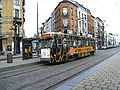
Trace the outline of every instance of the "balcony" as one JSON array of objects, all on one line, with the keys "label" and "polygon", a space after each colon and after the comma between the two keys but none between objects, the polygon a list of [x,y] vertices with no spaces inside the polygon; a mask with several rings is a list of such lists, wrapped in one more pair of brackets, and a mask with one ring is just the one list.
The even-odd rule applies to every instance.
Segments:
[{"label": "balcony", "polygon": [[23,2],[23,7],[25,4],[25,0],[23,0],[22,4]]},{"label": "balcony", "polygon": [[62,27],[65,28],[70,28],[70,25],[69,24],[65,25],[63,23]]},{"label": "balcony", "polygon": [[62,13],[63,17],[68,17],[68,14],[66,14]]},{"label": "balcony", "polygon": [[25,7],[23,7],[23,13],[25,13]]},{"label": "balcony", "polygon": [[13,19],[13,23],[20,24],[22,23],[22,18],[14,17]]}]

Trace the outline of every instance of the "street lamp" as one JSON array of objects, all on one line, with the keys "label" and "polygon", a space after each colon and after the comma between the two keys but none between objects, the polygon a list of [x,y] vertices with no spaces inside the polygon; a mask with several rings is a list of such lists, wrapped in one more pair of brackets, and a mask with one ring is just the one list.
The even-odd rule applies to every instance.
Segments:
[{"label": "street lamp", "polygon": [[38,16],[38,1],[37,3],[37,39],[38,41],[36,46],[37,48],[37,55],[39,58],[39,32],[38,19],[39,19]]},{"label": "street lamp", "polygon": [[17,30],[16,26],[17,28],[16,24],[13,24],[14,28],[11,26],[10,30],[13,30],[14,32],[14,50],[13,54],[16,55],[17,49],[17,39],[16,41],[17,37],[16,33],[17,35],[16,30],[17,32],[16,28]]},{"label": "street lamp", "polygon": [[[20,52],[20,45],[19,46],[20,38],[19,38],[19,26],[22,24],[22,19],[21,18],[14,17],[14,20],[13,20],[13,26],[11,26],[10,30],[13,30],[14,31],[14,55],[16,55],[17,54],[17,49]],[[13,27],[14,26],[14,27]]]}]

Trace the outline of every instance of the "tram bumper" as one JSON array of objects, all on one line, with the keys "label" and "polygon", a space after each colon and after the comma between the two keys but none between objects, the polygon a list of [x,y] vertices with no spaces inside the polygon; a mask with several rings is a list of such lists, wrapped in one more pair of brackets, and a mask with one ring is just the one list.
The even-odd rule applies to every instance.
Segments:
[{"label": "tram bumper", "polygon": [[42,61],[49,62],[52,60],[49,58],[41,58],[40,60]]}]

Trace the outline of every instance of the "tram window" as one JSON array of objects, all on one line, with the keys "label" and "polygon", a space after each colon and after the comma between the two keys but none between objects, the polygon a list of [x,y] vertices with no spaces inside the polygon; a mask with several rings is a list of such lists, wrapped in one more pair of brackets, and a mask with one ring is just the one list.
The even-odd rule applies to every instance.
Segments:
[{"label": "tram window", "polygon": [[90,39],[88,42],[88,46],[90,46]]},{"label": "tram window", "polygon": [[63,46],[66,47],[67,46],[66,43],[66,38],[64,38],[63,41]]},{"label": "tram window", "polygon": [[90,39],[90,46],[92,46],[92,41]]},{"label": "tram window", "polygon": [[85,45],[85,40],[83,40],[83,48]]},{"label": "tram window", "polygon": [[94,40],[92,40],[92,46],[94,46]]},{"label": "tram window", "polygon": [[86,45],[86,41],[84,39],[84,48]]},{"label": "tram window", "polygon": [[91,46],[93,46],[93,41],[91,39]]},{"label": "tram window", "polygon": [[84,46],[86,46],[86,40],[84,40]]},{"label": "tram window", "polygon": [[88,44],[88,40],[86,40],[86,46],[90,46]]},{"label": "tram window", "polygon": [[76,46],[78,46],[78,40],[76,40]]},{"label": "tram window", "polygon": [[72,45],[72,40],[70,39],[68,39],[68,46],[71,47]]},{"label": "tram window", "polygon": [[90,47],[91,45],[91,41],[89,39],[88,44]]},{"label": "tram window", "polygon": [[78,40],[78,46],[81,47],[81,40]]},{"label": "tram window", "polygon": [[47,40],[49,39],[45,40],[41,40],[41,48],[44,48],[51,47],[52,40]]},{"label": "tram window", "polygon": [[73,46],[76,47],[77,47],[77,43],[78,44],[76,39],[75,41],[74,39]]},{"label": "tram window", "polygon": [[93,46],[93,40],[91,40],[91,46]]},{"label": "tram window", "polygon": [[72,46],[72,40],[70,38],[70,46]]},{"label": "tram window", "polygon": [[85,46],[88,46],[88,42],[89,41],[85,40]]},{"label": "tram window", "polygon": [[58,38],[57,41],[57,46],[61,46],[62,45],[62,41],[61,38]]},{"label": "tram window", "polygon": [[86,46],[85,45],[85,40],[82,40],[82,47]]},{"label": "tram window", "polygon": [[76,47],[76,40],[73,41],[73,46]]},{"label": "tram window", "polygon": [[82,48],[82,43],[83,43],[81,39],[81,46]]},{"label": "tram window", "polygon": [[56,47],[56,42],[54,41],[52,45],[52,47]]},{"label": "tram window", "polygon": [[75,46],[75,41],[73,41],[73,46]]},{"label": "tram window", "polygon": [[82,47],[82,41],[81,39],[81,43],[80,47]]}]

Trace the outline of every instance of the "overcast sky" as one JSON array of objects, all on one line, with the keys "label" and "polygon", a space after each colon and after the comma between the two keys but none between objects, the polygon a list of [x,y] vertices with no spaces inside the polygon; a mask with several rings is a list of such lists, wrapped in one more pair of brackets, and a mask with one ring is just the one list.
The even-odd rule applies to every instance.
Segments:
[{"label": "overcast sky", "polygon": [[[93,16],[98,17],[102,18],[101,19],[106,21],[107,26],[106,27],[110,32],[115,33],[120,33],[120,0],[74,0],[80,3],[80,4],[84,4],[82,5],[90,10]],[[43,22],[48,19],[48,16],[49,18],[51,14],[54,9],[60,1],[61,1],[63,0],[24,0],[26,1],[25,4],[25,23],[24,27],[25,31],[25,35],[28,37],[32,37],[37,31],[36,25],[37,21],[37,1],[38,1],[39,7],[39,27],[41,27]]]}]

